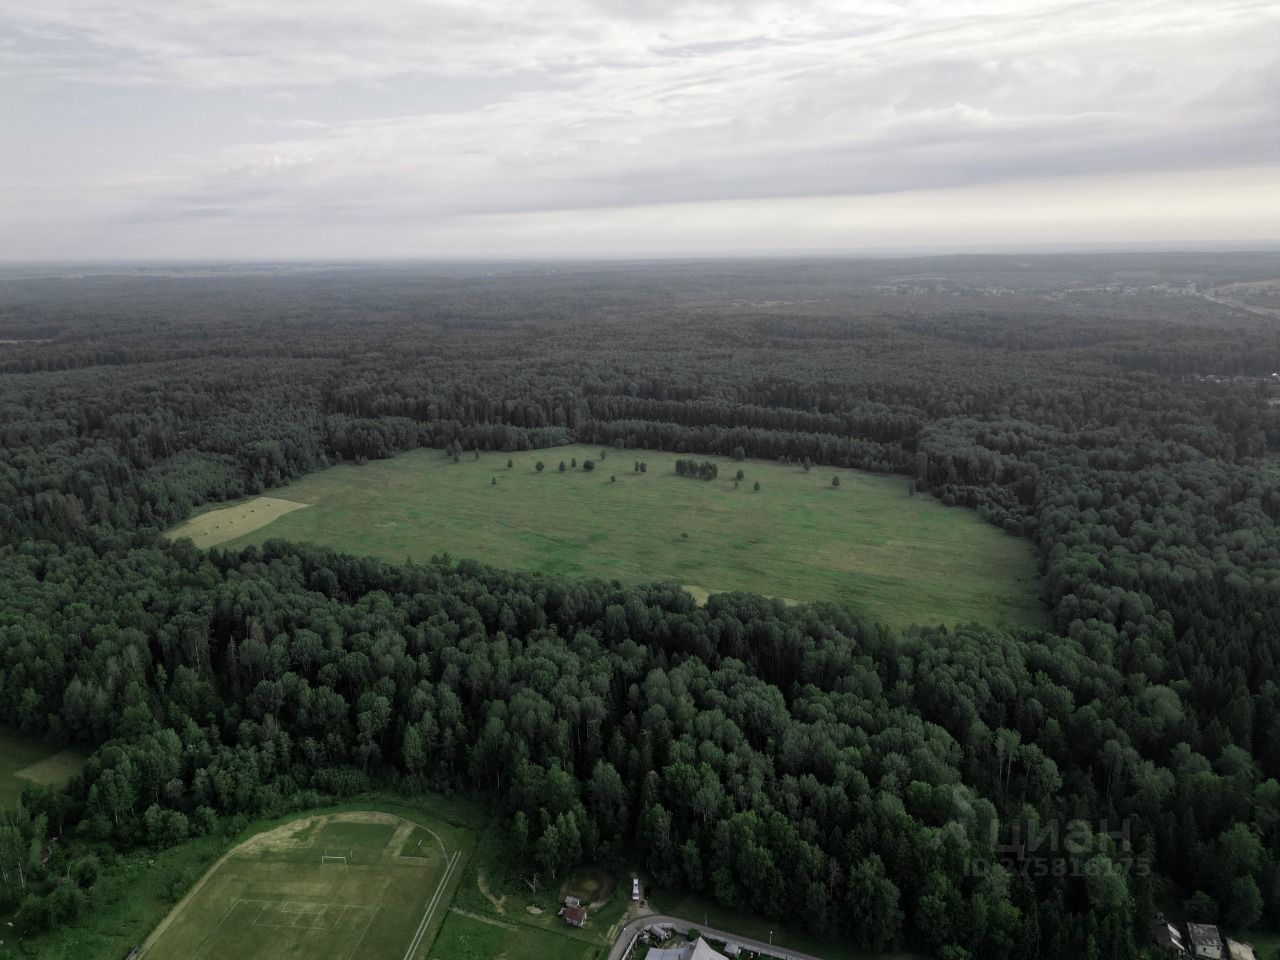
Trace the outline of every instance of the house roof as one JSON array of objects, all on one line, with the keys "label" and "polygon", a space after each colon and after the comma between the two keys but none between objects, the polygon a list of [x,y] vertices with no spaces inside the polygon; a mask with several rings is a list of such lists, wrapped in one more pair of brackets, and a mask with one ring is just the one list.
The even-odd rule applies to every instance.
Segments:
[{"label": "house roof", "polygon": [[585,909],[579,906],[574,906],[565,908],[564,915],[567,920],[574,921],[580,921],[585,920],[587,913]]},{"label": "house roof", "polygon": [[1188,936],[1194,944],[1215,944],[1221,945],[1222,941],[1217,927],[1209,924],[1187,923]]},{"label": "house roof", "polygon": [[679,947],[651,950],[648,955],[648,960],[727,960],[724,956],[715,950],[700,936],[694,944],[685,944]]}]

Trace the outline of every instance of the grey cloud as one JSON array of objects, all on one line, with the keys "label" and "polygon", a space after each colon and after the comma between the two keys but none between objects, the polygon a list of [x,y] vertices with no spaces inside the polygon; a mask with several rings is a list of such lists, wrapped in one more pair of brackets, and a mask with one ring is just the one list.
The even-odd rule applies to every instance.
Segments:
[{"label": "grey cloud", "polygon": [[[600,209],[966,189],[1029,180],[1143,174],[1174,174],[1280,164],[1275,131],[1280,128],[1280,8],[1253,0],[1133,0],[1128,4],[1034,0],[773,3],[762,0],[692,3],[565,0],[559,4],[489,0],[464,4],[387,0],[362,7],[337,0],[246,5],[233,0],[47,0],[0,14],[0,130],[9,115],[26,137],[14,183],[63,197],[44,234],[52,244],[76,222],[138,230],[142,245],[149,225],[217,221],[232,236],[238,221],[260,239],[264,222],[308,227],[340,238],[345,224],[424,224]],[[100,108],[67,112],[72,99]],[[40,122],[65,114],[73,123]]]}]

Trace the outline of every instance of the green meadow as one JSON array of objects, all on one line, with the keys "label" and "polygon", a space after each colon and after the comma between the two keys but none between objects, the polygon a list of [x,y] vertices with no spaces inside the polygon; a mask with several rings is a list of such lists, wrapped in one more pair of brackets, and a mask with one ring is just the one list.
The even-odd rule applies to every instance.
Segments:
[{"label": "green meadow", "polygon": [[53,747],[41,740],[23,735],[11,729],[0,727],[0,808],[14,805],[20,800],[23,789],[29,783],[61,787],[80,771],[85,762],[85,755],[78,750]]},{"label": "green meadow", "polygon": [[[443,553],[515,569],[636,582],[673,579],[701,600],[710,592],[749,591],[794,602],[830,601],[868,612],[894,625],[978,621],[1011,626],[1040,624],[1036,570],[1030,544],[985,523],[974,512],[946,506],[926,495],[909,496],[906,479],[848,470],[715,458],[720,476],[711,482],[676,475],[674,453],[610,449],[602,461],[599,447],[571,446],[531,452],[464,454],[458,464],[438,450],[417,450],[388,460],[327,468],[271,492],[271,500],[306,505],[283,513],[251,500],[199,514],[170,532],[173,537],[192,536],[200,546],[241,546],[278,538],[308,542],[394,561],[421,560]],[[644,461],[648,470],[636,473],[635,462]]]}]

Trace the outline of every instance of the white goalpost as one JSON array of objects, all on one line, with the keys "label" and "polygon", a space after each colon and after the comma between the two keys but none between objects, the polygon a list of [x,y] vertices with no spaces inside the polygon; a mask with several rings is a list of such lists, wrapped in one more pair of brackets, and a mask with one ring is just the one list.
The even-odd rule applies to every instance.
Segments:
[{"label": "white goalpost", "polygon": [[332,855],[325,853],[321,858],[321,863],[339,863],[343,865],[348,865],[348,857],[345,855]]}]

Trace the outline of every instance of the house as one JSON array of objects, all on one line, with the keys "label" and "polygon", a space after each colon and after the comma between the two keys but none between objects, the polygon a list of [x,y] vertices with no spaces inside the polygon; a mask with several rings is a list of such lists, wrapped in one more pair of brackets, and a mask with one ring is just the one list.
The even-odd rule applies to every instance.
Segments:
[{"label": "house", "polygon": [[1174,957],[1182,958],[1191,956],[1182,933],[1175,925],[1163,920],[1154,923],[1153,935],[1157,944]]},{"label": "house", "polygon": [[724,955],[714,950],[703,938],[699,937],[696,942],[685,944],[681,946],[663,949],[651,949],[646,960],[727,960]]},{"label": "house", "polygon": [[1187,928],[1193,957],[1205,960],[1222,960],[1224,952],[1222,939],[1216,926],[1208,924],[1188,923]]},{"label": "house", "polygon": [[1226,946],[1230,960],[1256,960],[1254,949],[1251,944],[1241,942],[1226,938]]},{"label": "house", "polygon": [[566,923],[575,927],[582,927],[587,917],[587,912],[582,906],[574,906],[572,907],[566,907],[562,912]]}]

